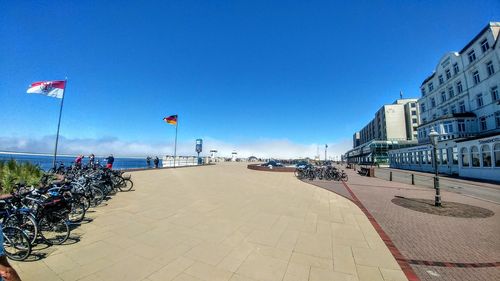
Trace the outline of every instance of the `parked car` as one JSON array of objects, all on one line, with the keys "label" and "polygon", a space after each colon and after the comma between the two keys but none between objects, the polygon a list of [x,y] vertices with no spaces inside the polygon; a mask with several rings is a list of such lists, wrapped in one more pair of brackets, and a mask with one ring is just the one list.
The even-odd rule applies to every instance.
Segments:
[{"label": "parked car", "polygon": [[299,162],[295,165],[297,169],[298,168],[303,169],[309,165],[311,165],[306,161],[301,161]]},{"label": "parked car", "polygon": [[261,165],[264,166],[265,166],[271,169],[274,167],[283,167],[282,163],[272,160],[268,162],[267,162]]}]

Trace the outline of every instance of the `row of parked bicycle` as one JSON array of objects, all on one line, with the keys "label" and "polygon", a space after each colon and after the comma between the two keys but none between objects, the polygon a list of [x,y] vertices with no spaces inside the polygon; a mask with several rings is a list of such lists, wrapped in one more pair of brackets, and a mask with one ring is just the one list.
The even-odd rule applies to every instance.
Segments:
[{"label": "row of parked bicycle", "polygon": [[119,191],[130,191],[133,187],[133,183],[129,176],[124,175],[122,171],[115,171],[104,168],[98,169],[77,169],[60,171],[64,175],[51,173],[43,175],[41,186],[36,188],[18,185],[10,195],[4,195],[0,197],[0,216],[3,226],[4,247],[7,257],[13,260],[21,261],[26,259],[30,256],[33,246],[39,243],[44,243],[50,245],[61,245],[69,239],[71,228],[84,220],[87,210],[98,206],[111,195]]},{"label": "row of parked bicycle", "polygon": [[307,179],[312,180],[316,179],[321,180],[328,180],[343,181],[348,182],[348,175],[343,171],[345,170],[340,170],[333,166],[320,166],[306,165],[299,167],[295,170],[295,176],[299,179]]}]

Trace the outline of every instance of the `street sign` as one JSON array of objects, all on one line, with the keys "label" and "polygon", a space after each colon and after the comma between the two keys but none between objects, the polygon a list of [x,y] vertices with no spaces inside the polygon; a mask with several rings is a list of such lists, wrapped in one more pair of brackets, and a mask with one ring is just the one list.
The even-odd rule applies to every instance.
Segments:
[{"label": "street sign", "polygon": [[202,139],[197,139],[196,142],[196,151],[198,154],[202,152],[202,143],[203,143]]}]

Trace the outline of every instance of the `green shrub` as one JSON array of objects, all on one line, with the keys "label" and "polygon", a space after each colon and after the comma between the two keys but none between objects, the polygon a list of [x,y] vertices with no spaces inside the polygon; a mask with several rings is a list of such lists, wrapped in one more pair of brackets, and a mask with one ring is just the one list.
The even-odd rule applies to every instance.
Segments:
[{"label": "green shrub", "polygon": [[27,185],[38,185],[43,174],[43,172],[38,166],[27,162],[21,163],[16,162],[14,159],[7,161],[0,161],[0,185],[1,193],[10,193],[16,183],[23,183]]}]

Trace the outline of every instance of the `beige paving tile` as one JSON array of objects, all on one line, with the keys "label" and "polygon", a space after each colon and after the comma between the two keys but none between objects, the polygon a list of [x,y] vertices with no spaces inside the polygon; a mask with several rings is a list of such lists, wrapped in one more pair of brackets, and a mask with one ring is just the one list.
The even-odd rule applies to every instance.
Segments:
[{"label": "beige paving tile", "polygon": [[235,273],[237,274],[232,275],[232,278],[231,276],[230,281],[261,281],[259,280],[254,279]]},{"label": "beige paving tile", "polygon": [[238,269],[236,273],[240,274],[244,276],[259,280],[268,281],[281,280],[286,272],[288,262],[282,260],[270,257],[257,253],[252,253],[241,265]]},{"label": "beige paving tile", "polygon": [[102,269],[94,274],[101,279],[110,281],[117,280],[115,281],[130,280],[139,280],[143,279],[147,277],[152,273],[160,269],[161,265],[155,263],[144,258],[133,255],[130,255],[125,258],[111,266]]},{"label": "beige paving tile", "polygon": [[383,268],[380,268],[380,271],[382,274],[384,281],[407,281],[406,275],[400,270],[396,270]]},{"label": "beige paving tile", "polygon": [[300,234],[298,240],[294,249],[295,252],[297,252],[309,255],[323,258],[332,259],[332,252],[331,243],[332,239],[330,234],[318,234],[314,233],[314,234],[305,232]]},{"label": "beige paving tile", "polygon": [[221,244],[214,244],[201,244],[192,248],[192,249],[185,254],[185,256],[191,259],[203,262],[212,265],[217,265],[225,256],[229,254],[232,249],[231,247]]},{"label": "beige paving tile", "polygon": [[309,280],[310,268],[312,268],[308,265],[301,264],[290,262],[288,265],[284,280]]},{"label": "beige paving tile", "polygon": [[378,267],[372,267],[368,266],[356,265],[358,276],[359,281],[384,281],[384,279]]},{"label": "beige paving tile", "polygon": [[291,257],[290,262],[290,263],[294,263],[309,266],[313,266],[318,268],[329,269],[333,270],[333,260],[331,259],[327,259],[313,256],[294,252]]},{"label": "beige paving tile", "polygon": [[338,272],[336,272],[332,270],[313,267],[311,267],[310,275],[309,277],[309,281],[323,281],[327,280],[344,281],[357,281],[357,278],[354,276],[349,274]]},{"label": "beige paving tile", "polygon": [[198,262],[196,262],[191,266],[183,272],[192,276],[196,277],[201,280],[210,281],[226,281],[230,279],[233,274],[233,272],[228,271],[218,268],[214,266]]},{"label": "beige paving tile", "polygon": [[179,257],[179,258],[173,261],[159,270],[154,272],[146,277],[152,281],[167,281],[172,280],[179,275],[185,270],[194,264],[195,261],[183,257]]},{"label": "beige paving tile", "polygon": [[373,266],[383,267],[389,269],[401,270],[399,266],[394,258],[387,249],[375,249],[357,248],[353,247],[353,254],[356,264],[360,265]]},{"label": "beige paving tile", "polygon": [[177,281],[202,281],[202,279],[200,279],[191,275],[183,273],[182,273],[177,276],[177,277],[172,280]]}]

